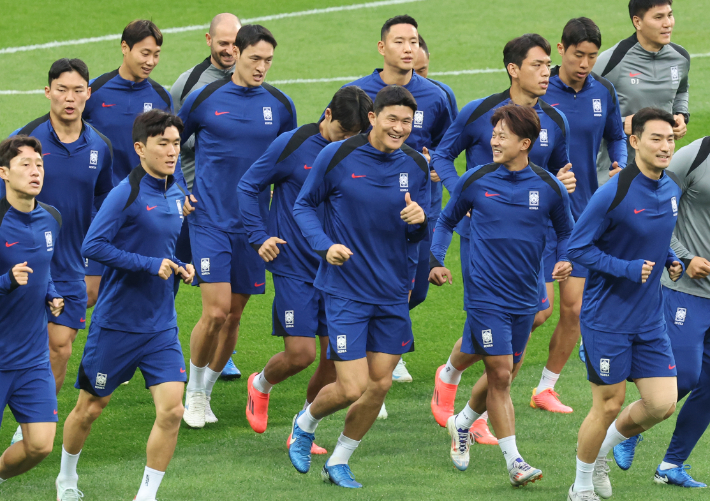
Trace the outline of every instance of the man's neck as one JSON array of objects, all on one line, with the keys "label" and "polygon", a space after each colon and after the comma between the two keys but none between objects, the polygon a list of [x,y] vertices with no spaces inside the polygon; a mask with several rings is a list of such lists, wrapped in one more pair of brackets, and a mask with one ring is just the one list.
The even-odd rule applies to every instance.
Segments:
[{"label": "man's neck", "polygon": [[62,120],[51,111],[50,112],[50,121],[55,132],[62,143],[69,144],[78,140],[81,134],[83,126],[81,118],[70,121],[66,121]]},{"label": "man's neck", "polygon": [[584,86],[586,82],[586,78],[580,82],[578,81],[572,81],[565,68],[562,64],[559,68],[559,77],[562,82],[569,87],[573,89],[577,93],[581,91]]},{"label": "man's neck", "polygon": [[169,176],[167,174],[165,175],[159,173],[146,166],[145,162],[141,161],[141,166],[149,176],[159,180],[165,180],[166,184],[166,188],[167,186],[167,180]]},{"label": "man's neck", "polygon": [[413,70],[402,70],[396,67],[390,66],[385,63],[383,70],[379,74],[384,83],[388,85],[396,85],[405,86],[411,81],[413,74]]},{"label": "man's neck", "polygon": [[654,180],[659,180],[663,173],[664,169],[651,166],[646,164],[643,160],[639,158],[638,153],[635,160],[638,167],[641,173],[648,178]]},{"label": "man's neck", "polygon": [[373,148],[377,150],[386,154],[389,154],[395,151],[388,148],[375,137],[373,128],[368,135],[368,141]]},{"label": "man's neck", "polygon": [[520,171],[524,169],[528,166],[529,162],[527,153],[514,158],[510,161],[503,164],[506,169],[511,172],[515,172]]},{"label": "man's neck", "polygon": [[319,131],[321,135],[326,141],[331,142],[331,140],[328,135],[326,126],[325,125],[325,118],[323,121],[322,119],[318,125],[319,127]]},{"label": "man's neck", "polygon": [[254,88],[259,86],[252,86],[243,81],[236,70],[236,68],[231,79],[234,84],[240,87],[241,87],[249,89]]},{"label": "man's neck", "polygon": [[34,209],[36,205],[35,198],[18,192],[10,188],[7,183],[5,183],[6,191],[6,197],[10,205],[17,210],[24,213],[29,213]]},{"label": "man's neck", "polygon": [[126,65],[124,61],[119,68],[118,72],[121,77],[126,80],[138,83],[139,83],[146,79],[137,78],[132,74],[131,74]]},{"label": "man's neck", "polygon": [[656,42],[651,41],[644,36],[641,31],[637,31],[637,38],[639,43],[643,49],[649,52],[658,52],[662,49],[664,45]]},{"label": "man's neck", "polygon": [[536,105],[538,101],[538,96],[533,96],[528,93],[524,92],[517,83],[513,81],[510,88],[510,96],[513,103],[520,106],[528,107],[532,107]]}]

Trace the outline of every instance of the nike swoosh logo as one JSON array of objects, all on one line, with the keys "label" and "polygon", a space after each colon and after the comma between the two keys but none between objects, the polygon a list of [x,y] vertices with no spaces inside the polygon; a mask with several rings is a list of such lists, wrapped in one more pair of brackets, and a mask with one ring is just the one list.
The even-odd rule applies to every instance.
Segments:
[{"label": "nike swoosh logo", "polygon": [[642,73],[629,73],[629,76],[632,77],[636,77],[642,75]]},{"label": "nike swoosh logo", "polygon": [[158,205],[151,207],[147,205],[146,207],[148,211],[150,211],[156,208],[157,206]]},{"label": "nike swoosh logo", "polygon": [[556,104],[552,104],[549,106],[554,107],[559,105],[559,103],[554,103]]},{"label": "nike swoosh logo", "polygon": [[80,322],[83,323],[85,322],[85,319],[84,318],[80,318]]},{"label": "nike swoosh logo", "polygon": [[225,111],[226,112],[221,112],[215,111],[215,115],[218,116],[225,114],[227,114],[231,112]]},{"label": "nike swoosh logo", "polygon": [[108,107],[112,107],[116,105],[117,104],[110,104],[102,103],[102,107],[106,108]]},{"label": "nike swoosh logo", "polygon": [[55,416],[56,415],[58,414],[58,411],[56,410],[53,411]]},{"label": "nike swoosh logo", "polygon": [[647,209],[643,209],[639,210],[634,209],[634,213],[637,214],[638,214],[646,210]]},{"label": "nike swoosh logo", "polygon": [[183,368],[180,368],[180,373],[184,373],[187,371]]},{"label": "nike swoosh logo", "polygon": [[6,242],[6,247],[8,247],[8,248],[13,246],[19,243],[20,242],[16,242],[12,243]]},{"label": "nike swoosh logo", "polygon": [[304,169],[308,170],[312,169],[312,166],[308,166],[304,164]]},{"label": "nike swoosh logo", "polygon": [[487,197],[491,197],[500,196],[500,194],[488,193],[486,190],[485,195]]},{"label": "nike swoosh logo", "polygon": [[44,156],[50,155],[50,153],[43,153],[43,157]]},{"label": "nike swoosh logo", "polygon": [[367,176],[365,175],[355,175],[353,172],[352,177],[354,179],[359,178],[363,178]]},{"label": "nike swoosh logo", "polygon": [[515,355],[513,356],[517,356],[515,357],[522,355],[522,352],[517,352],[513,354]]},{"label": "nike swoosh logo", "polygon": [[676,368],[676,365],[671,366],[670,363],[668,367],[670,371],[671,370],[672,370]]},{"label": "nike swoosh logo", "polygon": [[410,343],[413,340],[408,340],[410,341],[402,342],[402,347],[403,347]]},{"label": "nike swoosh logo", "polygon": [[543,303],[547,302],[548,298],[544,298],[542,301],[542,303]]},{"label": "nike swoosh logo", "polygon": [[259,287],[265,285],[265,282],[260,284],[255,282],[254,286],[257,287]]}]

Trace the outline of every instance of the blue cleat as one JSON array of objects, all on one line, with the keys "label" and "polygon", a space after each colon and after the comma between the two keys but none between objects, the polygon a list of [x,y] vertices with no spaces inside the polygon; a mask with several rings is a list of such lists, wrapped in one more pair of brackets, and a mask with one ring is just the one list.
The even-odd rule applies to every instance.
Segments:
[{"label": "blue cleat", "polygon": [[341,464],[330,466],[326,463],[321,472],[321,477],[324,482],[328,483],[332,483],[338,486],[351,489],[362,488],[362,484],[358,483],[354,478],[348,464]]},{"label": "blue cleat", "polygon": [[585,349],[582,341],[580,341],[579,352],[579,357],[582,362],[582,363],[586,363],[586,351]]},{"label": "blue cleat", "polygon": [[682,466],[665,470],[661,470],[659,465],[654,476],[654,482],[658,484],[670,485],[674,485],[687,488],[705,488],[708,486],[701,482],[697,482],[690,476],[688,472],[692,467],[689,465],[682,465]]},{"label": "blue cleat", "polygon": [[315,438],[314,434],[303,431],[297,424],[297,418],[306,411],[302,410],[294,417],[292,429],[291,442],[289,449],[289,457],[293,465],[297,471],[304,474],[309,471],[311,462],[311,449]]},{"label": "blue cleat", "polygon": [[613,456],[618,466],[623,470],[628,470],[631,466],[634,459],[636,447],[643,439],[642,435],[636,435],[620,443],[613,448]]},{"label": "blue cleat", "polygon": [[[226,365],[222,371],[220,375],[220,379],[228,380],[232,380],[241,377],[241,373],[234,363],[231,356]],[[232,353],[236,354],[236,350]]]}]

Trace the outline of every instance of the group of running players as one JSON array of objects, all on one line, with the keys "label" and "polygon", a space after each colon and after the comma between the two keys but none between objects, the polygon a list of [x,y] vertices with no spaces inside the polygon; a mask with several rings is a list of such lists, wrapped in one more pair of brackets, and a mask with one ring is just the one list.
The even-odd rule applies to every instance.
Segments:
[{"label": "group of running players", "polygon": [[[246,416],[255,433],[266,432],[271,388],[319,360],[287,441],[290,460],[299,473],[309,472],[312,454],[328,453],[313,441],[320,420],[348,407],[343,431],[322,470],[322,480],[347,488],[361,488],[347,463],[376,418],[387,418],[384,400],[393,381],[412,381],[401,356],[415,348],[409,311],[425,300],[429,283],[440,286],[453,281],[444,261],[454,230],[459,234],[466,324],[447,362],[437,369],[431,407],[435,420],[451,434],[450,458],[457,469],[466,471],[473,442],[500,445],[513,487],[543,478],[517,451],[511,385],[522,364],[528,339],[550,316],[558,281],[560,314],[539,385],[532,390],[531,407],[560,414],[574,411],[560,401],[554,387],[580,336],[594,403],[579,432],[576,475],[567,500],[586,501],[611,497],[609,452],[623,470],[630,468],[641,433],[674,414],[676,402],[690,393],[654,481],[686,487],[706,487],[690,477],[685,462],[710,421],[710,281],[710,175],[710,136],[675,151],[675,142],[687,132],[689,54],[670,40],[675,21],[670,0],[630,0],[628,11],[636,33],[601,53],[601,30],[584,16],[568,21],[556,48],[563,63],[551,69],[551,44],[537,33],[509,40],[502,52],[510,88],[458,108],[451,88],[428,78],[429,52],[413,18],[404,14],[385,21],[378,44],[384,67],[337,90],[319,120],[298,127],[292,98],[265,82],[278,43],[267,27],[241,24],[233,14],[216,15],[205,38],[212,54],[181,75],[169,91],[149,77],[159,60],[164,36],[150,20],[134,20],[123,30],[121,68],[92,79],[83,60],[62,58],[51,65],[45,94],[51,110],[0,142],[0,296],[0,325],[14,326],[0,334],[0,409],[9,406],[20,426],[0,461],[0,483],[33,468],[51,452],[58,419],[57,399],[78,330],[85,328],[86,309],[95,305],[76,381],[78,401],[64,423],[61,468],[56,483],[58,501],[79,500],[77,464],[86,438],[114,392],[140,368],[155,403],[156,419],[147,444],[147,462],[136,500],[153,501],[176,446],[181,420],[196,429],[218,421],[209,404],[218,378],[240,376],[232,360],[243,312],[251,294],[264,294],[267,268],[274,278],[273,335],[284,338],[284,350],[248,378]],[[202,315],[191,333],[189,368],[179,342],[175,301],[180,281],[201,287]],[[455,414],[454,401],[463,370],[482,359],[485,369],[464,409]],[[642,398],[622,409],[627,379],[636,383]],[[459,177],[453,161],[465,150],[467,171]],[[442,211],[442,185],[451,197]]]}]

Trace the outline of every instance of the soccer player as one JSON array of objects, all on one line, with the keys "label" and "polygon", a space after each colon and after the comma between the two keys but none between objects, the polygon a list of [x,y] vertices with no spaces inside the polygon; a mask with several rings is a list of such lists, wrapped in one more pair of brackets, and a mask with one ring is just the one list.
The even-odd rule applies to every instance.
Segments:
[{"label": "soccer player", "polygon": [[[240,28],[236,40],[236,65],[232,78],[216,81],[188,95],[179,113],[185,124],[182,138],[185,143],[194,133],[196,145],[196,165],[193,198],[185,204],[186,212],[193,211],[189,225],[193,262],[199,264],[194,283],[200,286],[203,306],[202,315],[192,332],[189,382],[187,387],[184,419],[189,426],[197,428],[217,421],[209,403],[213,387],[236,346],[241,316],[251,295],[265,293],[265,263],[251,246],[241,217],[236,192],[239,181],[247,170],[280,134],[295,129],[297,125],[295,107],[290,97],[263,81],[272,63],[277,42],[269,30],[259,25],[245,25]],[[259,204],[262,220],[267,218],[270,196],[268,190],[259,195]]]},{"label": "soccer player", "polygon": [[0,199],[0,239],[6,243],[0,249],[0,356],[3,364],[0,373],[0,424],[7,404],[21,427],[24,438],[10,446],[0,457],[0,484],[33,468],[52,452],[58,418],[57,401],[47,342],[47,304],[52,315],[58,317],[62,313],[64,301],[54,287],[51,276],[50,266],[61,225],[61,215],[55,208],[36,200],[43,187],[44,170],[41,144],[35,137],[15,136],[0,142],[0,178],[5,186],[5,196]]},{"label": "soccer player", "polygon": [[156,406],[156,419],[147,444],[147,464],[135,501],[153,501],[175,448],[183,411],[182,396],[186,379],[183,356],[179,340],[171,277],[176,274],[189,284],[194,275],[194,268],[174,258],[175,245],[182,225],[185,193],[175,180],[174,174],[179,157],[181,122],[175,115],[156,109],[140,115],[136,120],[132,131],[140,164],[110,192],[92,223],[82,247],[82,254],[104,265],[102,292],[95,307],[75,387],[80,390],[77,403],[64,424],[61,470],[56,481],[58,501],[73,500],[84,496],[78,489],[77,465],[81,451],[93,424],[108,404],[114,391],[121,383],[130,379],[137,368],[141,370]]},{"label": "soccer player", "polygon": [[[689,118],[689,82],[690,56],[684,48],[670,41],[675,22],[672,8],[673,0],[630,0],[628,6],[629,14],[635,30],[633,35],[600,54],[595,65],[595,72],[610,81],[617,90],[625,133],[631,136],[631,122],[634,113],[645,107],[657,107],[673,114],[675,122],[674,131],[676,141],[686,135]],[[604,184],[609,178],[608,173],[613,167],[606,148],[602,147],[597,161],[599,185]],[[627,149],[629,163],[634,159],[635,150],[628,144]]]},{"label": "soccer player", "polygon": [[[294,217],[310,246],[322,257],[314,285],[323,292],[329,335],[328,358],[335,362],[336,381],[324,387],[309,406],[294,417],[290,458],[296,470],[304,474],[310,469],[312,445],[317,424],[324,417],[349,407],[344,428],[333,453],[324,466],[321,475],[323,480],[347,488],[363,487],[354,478],[348,464],[349,459],[377,417],[392,382],[392,372],[403,353],[413,350],[414,345],[408,306],[410,275],[409,257],[416,256],[418,242],[428,234],[426,210],[430,203],[429,167],[424,157],[404,143],[413,127],[417,105],[411,93],[403,86],[387,86],[378,93],[369,119],[373,128],[368,133],[326,146],[316,160],[294,206]],[[318,216],[318,207],[324,205],[324,224]]]},{"label": "soccer player", "polygon": [[[239,208],[251,245],[257,250],[273,277],[275,293],[272,311],[273,335],[283,337],[284,350],[272,357],[261,372],[252,374],[248,381],[247,419],[254,432],[263,433],[267,428],[269,396],[273,386],[308,367],[316,358],[316,335],[319,340],[321,357],[316,371],[309,382],[305,406],[311,403],[321,388],[335,380],[335,369],[333,361],[327,359],[328,336],[323,292],[313,286],[320,259],[303,236],[293,217],[293,208],[297,197],[318,155],[329,143],[345,139],[367,130],[370,126],[368,114],[372,109],[372,101],[363,90],[354,85],[336,91],[323,120],[283,134],[276,139],[258,161],[252,165],[242,178],[238,186]],[[273,184],[273,194],[268,223],[261,218],[259,197],[262,192],[269,191]],[[326,450],[313,444],[313,453],[326,454]]]},{"label": "soccer player", "polygon": [[[386,20],[381,29],[381,38],[378,42],[378,51],[383,57],[383,67],[376,69],[369,75],[344,86],[354,85],[361,88],[374,100],[381,89],[388,85],[403,85],[413,96],[418,104],[411,132],[406,140],[406,144],[419,152],[429,154],[428,150],[436,148],[452,121],[452,114],[447,95],[439,86],[418,75],[414,70],[414,65],[419,49],[418,23],[415,19],[407,15],[400,15]],[[425,300],[428,289],[427,274],[423,274],[423,282],[417,283],[417,271],[420,265],[428,269],[428,252],[420,249],[419,256],[412,257],[410,282],[414,283],[409,308],[413,308]],[[432,183],[432,209],[426,208],[430,220],[441,211],[441,188]],[[400,382],[412,382],[412,377],[406,368],[404,361],[400,361],[393,373],[393,380]],[[383,406],[381,418],[387,418],[386,410]],[[428,246],[429,236],[425,240],[424,249]]]},{"label": "soccer player", "polygon": [[[568,501],[589,500],[611,497],[612,490],[608,475],[607,454],[615,445],[650,428],[671,416],[675,409],[677,397],[676,364],[669,339],[663,311],[663,297],[660,281],[663,268],[668,268],[671,280],[677,280],[685,268],[669,245],[676,222],[681,191],[675,176],[666,172],[673,154],[675,120],[671,114],[657,108],[643,108],[633,116],[630,144],[636,151],[635,160],[595,193],[576,224],[569,243],[568,254],[574,263],[578,263],[589,270],[581,314],[581,327],[586,353],[586,364],[593,397],[592,408],[580,428],[578,440],[576,478],[568,493]],[[642,398],[629,405],[618,415],[626,395],[626,382],[629,378],[635,382]]]},{"label": "soccer player", "polygon": [[[553,68],[545,99],[566,115],[570,126],[569,150],[577,181],[576,189],[570,196],[573,217],[577,220],[598,187],[596,164],[596,159],[603,137],[614,163],[609,175],[618,173],[626,164],[626,140],[620,115],[617,95],[613,86],[609,81],[591,72],[601,45],[601,33],[597,25],[590,19],[582,17],[570,20],[566,25],[557,49],[562,59],[562,64]],[[559,283],[560,297],[560,318],[550,341],[548,358],[538,386],[532,390],[531,407],[559,413],[572,413],[572,408],[561,403],[555,391],[555,385],[580,336],[579,318],[586,275],[586,270],[581,266],[575,266],[569,279]],[[546,277],[548,299],[554,305],[554,290],[551,277]],[[547,252],[548,261],[544,263],[545,269],[551,269],[557,259],[554,252]]]},{"label": "soccer player", "polygon": [[[542,100],[549,86],[551,45],[538,34],[526,34],[507,42],[503,52],[503,59],[511,84],[510,88],[500,93],[473,101],[463,108],[432,157],[432,165],[448,191],[452,194],[459,177],[453,162],[465,149],[467,169],[493,162],[490,140],[493,128],[489,120],[497,108],[509,104],[531,107],[537,112],[541,126],[541,131],[529,154],[530,161],[556,175],[569,193],[574,191],[576,179],[569,162],[569,127],[563,113]],[[475,362],[475,357],[461,352],[460,338],[454,346],[449,360],[436,371],[434,393],[431,403],[432,412],[438,424],[445,428],[449,416],[453,414],[455,396],[462,372]],[[462,273],[464,282],[464,310],[469,303],[470,276],[469,247],[469,218],[458,224],[456,231],[460,236]],[[533,330],[547,320],[552,312],[545,289],[545,278],[552,270],[545,270],[545,276],[540,275],[540,311],[533,325]],[[478,442],[491,444],[497,443],[486,424],[485,415],[472,427]],[[552,255],[556,241],[551,226],[548,231],[548,248],[543,256]]]},{"label": "soccer player", "polygon": [[[427,44],[421,35],[419,35],[419,50],[416,55],[414,63],[414,71],[420,76],[440,87],[446,94],[449,102],[449,106],[453,120],[455,120],[459,112],[455,95],[450,86],[442,82],[428,78],[430,59],[430,53]],[[427,276],[427,285],[428,283],[428,274]]]},{"label": "soccer player", "polygon": [[470,259],[472,284],[468,292],[467,318],[461,351],[484,361],[487,385],[477,384],[473,389],[471,398],[462,412],[447,418],[447,430],[451,437],[450,456],[455,466],[463,472],[469,466],[470,427],[487,408],[507,465],[511,485],[518,487],[542,478],[542,472],[523,460],[516,447],[514,410],[510,394],[514,365],[520,364],[538,308],[540,263],[546,244],[547,226],[552,223],[556,232],[559,260],[551,271],[553,278],[564,280],[573,269],[566,256],[566,247],[573,225],[568,194],[562,184],[547,171],[530,162],[529,153],[540,132],[540,123],[537,113],[530,107],[507,105],[496,109],[489,120],[494,128],[490,143],[495,162],[468,170],[457,182],[451,197],[437,224],[431,248],[431,280],[436,286],[451,281],[451,272],[443,266],[455,226],[470,213],[470,256],[461,256]]}]

